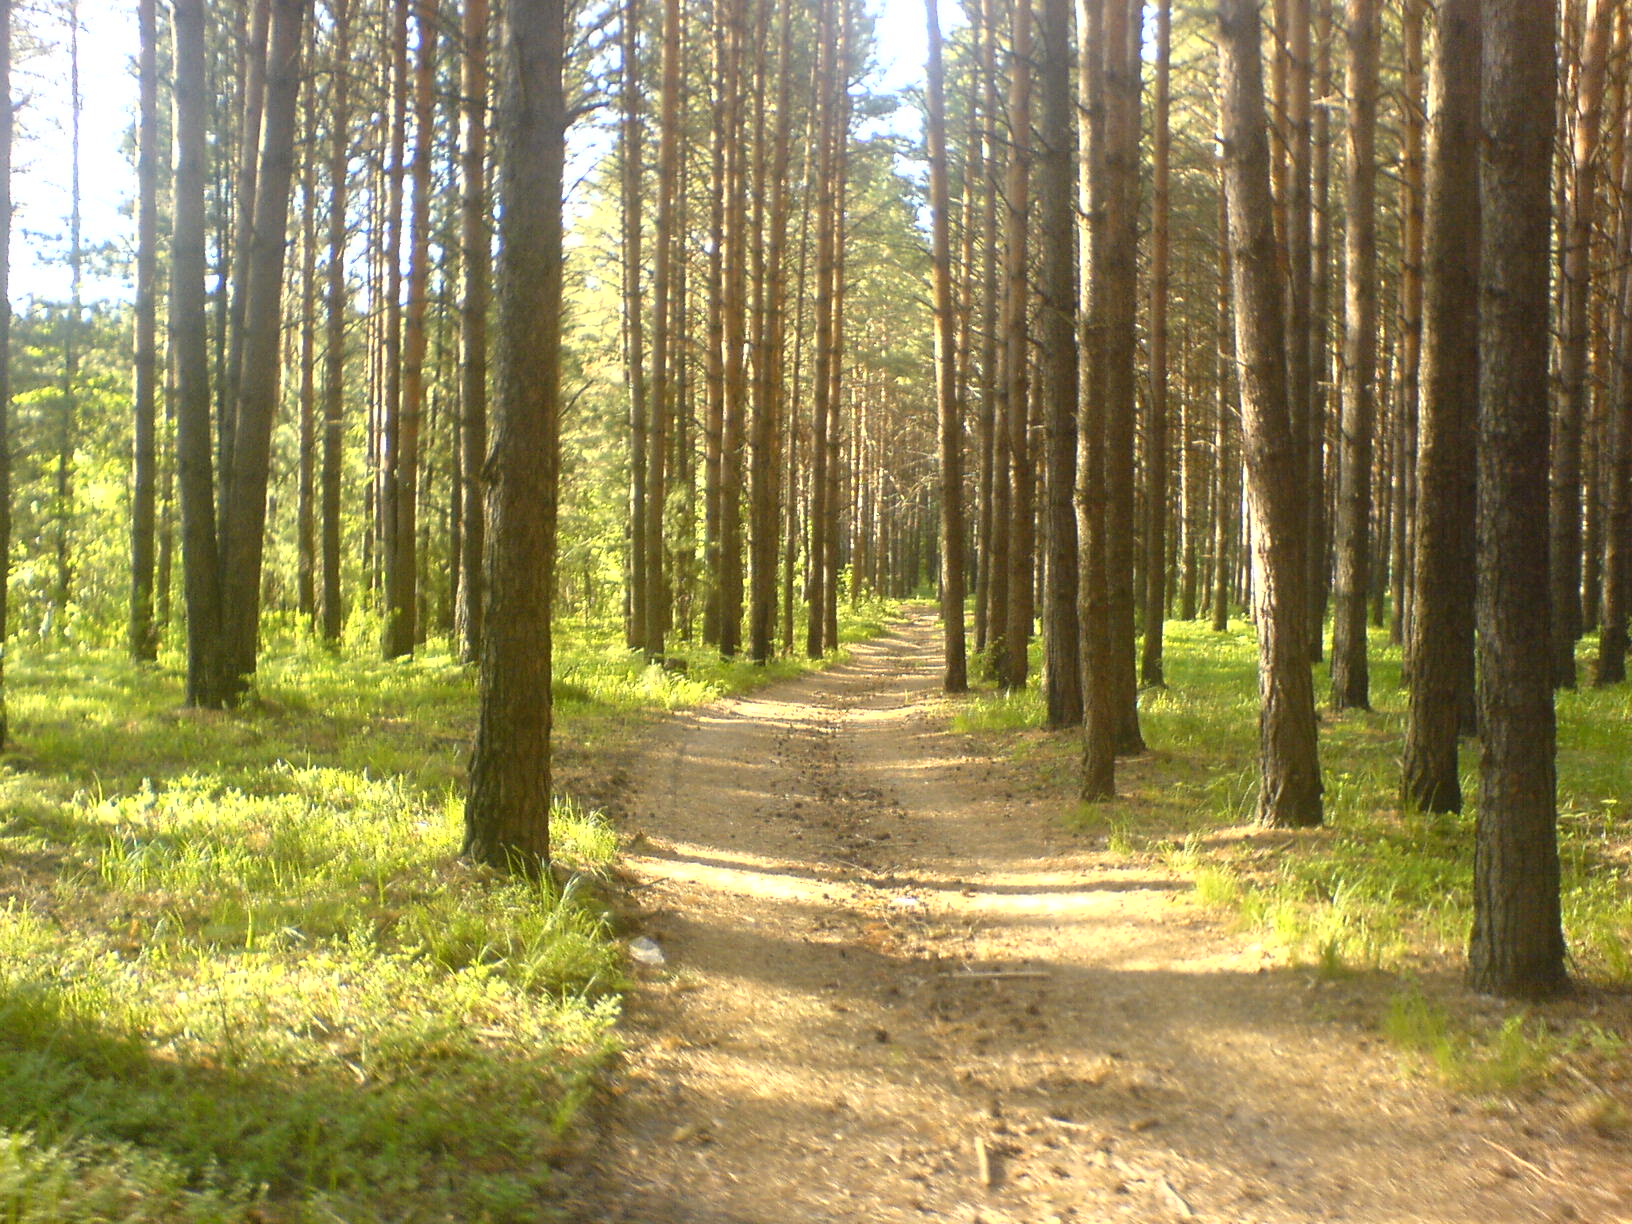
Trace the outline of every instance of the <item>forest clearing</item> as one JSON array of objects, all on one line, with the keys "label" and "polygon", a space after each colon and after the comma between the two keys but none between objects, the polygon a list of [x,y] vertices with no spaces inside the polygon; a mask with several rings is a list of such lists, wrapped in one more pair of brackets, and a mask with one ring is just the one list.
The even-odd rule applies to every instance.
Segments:
[{"label": "forest clearing", "polygon": [[1632,2],[1607,0],[0,0],[0,1221],[322,1223],[841,1220],[1632,1221],[1632,689]]}]

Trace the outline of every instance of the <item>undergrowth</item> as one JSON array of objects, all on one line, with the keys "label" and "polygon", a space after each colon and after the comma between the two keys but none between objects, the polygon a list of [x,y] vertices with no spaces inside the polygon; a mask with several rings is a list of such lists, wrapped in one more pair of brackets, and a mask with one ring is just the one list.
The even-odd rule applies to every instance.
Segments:
[{"label": "undergrowth", "polygon": [[[0,1221],[106,1221],[532,1221],[548,1216],[553,1168],[596,1073],[613,1054],[624,956],[597,894],[616,857],[616,835],[601,817],[563,799],[552,813],[552,840],[562,871],[539,885],[506,880],[460,863],[463,770],[474,719],[474,675],[434,649],[393,664],[295,641],[267,653],[251,702],[231,715],[183,710],[178,658],[142,669],[109,652],[22,654],[8,663],[7,689],[15,746],[0,764]],[[558,737],[574,746],[603,743],[641,718],[757,684],[809,664],[725,664],[701,649],[673,652],[683,665],[653,666],[615,644],[611,625],[564,631],[557,652]],[[851,639],[878,631],[891,609],[873,604],[846,620]]]}]

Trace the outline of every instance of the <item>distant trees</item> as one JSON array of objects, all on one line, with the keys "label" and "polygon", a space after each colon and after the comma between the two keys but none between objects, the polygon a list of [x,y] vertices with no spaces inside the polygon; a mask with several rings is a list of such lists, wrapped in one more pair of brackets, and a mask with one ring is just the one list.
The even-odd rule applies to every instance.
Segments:
[{"label": "distant trees", "polygon": [[[654,663],[696,643],[754,660],[835,649],[841,609],[871,596],[938,596],[946,629],[945,683],[1029,687],[1039,629],[1046,725],[1083,734],[1082,795],[1113,797],[1116,755],[1143,747],[1137,683],[1184,685],[1163,654],[1168,610],[1226,629],[1248,612],[1263,664],[1261,820],[1318,823],[1322,801],[1309,666],[1331,631],[1334,710],[1362,721],[1375,693],[1367,636],[1385,622],[1406,641],[1402,797],[1423,811],[1459,806],[1458,736],[1482,731],[1491,770],[1515,776],[1474,703],[1474,573],[1492,572],[1494,536],[1475,537],[1476,420],[1534,423],[1511,344],[1479,382],[1480,280],[1537,276],[1480,223],[1476,59],[1486,0],[1229,0],[1219,13],[1153,0],[926,5],[934,37],[925,98],[929,213],[907,148],[871,122],[895,104],[862,76],[880,35],[858,0],[618,0],[590,16],[559,10],[565,109],[609,150],[583,177],[556,344],[559,558],[551,596],[590,629],[620,619],[627,647]],[[442,639],[465,662],[487,658],[504,435],[488,325],[498,179],[488,51],[499,7],[473,0],[262,0],[231,7],[132,0],[138,27],[134,302],[36,304],[14,342],[19,590],[40,596],[42,634],[115,643],[150,661],[187,633],[190,702],[227,707],[249,693],[261,640],[315,634],[335,650],[368,635],[393,659]],[[1596,684],[1623,681],[1632,577],[1632,282],[1623,263],[1631,185],[1624,5],[1584,0],[1547,11],[1555,104],[1504,102],[1551,137],[1549,299],[1523,317],[1547,335],[1549,679],[1571,684],[1580,638],[1597,630]],[[178,510],[186,612],[169,615]],[[1495,159],[1484,194],[1512,211],[1518,196]],[[1485,695],[1515,720],[1528,675]],[[1500,600],[1482,614],[1517,635]],[[1538,811],[1506,795],[1490,812]]]}]

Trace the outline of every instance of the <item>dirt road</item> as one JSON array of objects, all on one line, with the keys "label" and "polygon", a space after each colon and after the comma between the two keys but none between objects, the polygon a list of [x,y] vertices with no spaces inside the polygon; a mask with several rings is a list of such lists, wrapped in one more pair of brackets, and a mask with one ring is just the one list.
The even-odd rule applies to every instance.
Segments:
[{"label": "dirt road", "polygon": [[1411,1080],[1374,1033],[1375,1005],[1278,962],[1186,900],[1186,882],[1090,846],[1059,823],[1071,797],[1038,793],[1015,763],[983,755],[946,729],[934,618],[919,612],[840,666],[683,716],[661,728],[637,766],[626,816],[645,932],[661,944],[669,964],[644,974],[630,1001],[629,1054],[574,1192],[574,1218],[647,1224],[801,1224],[820,1221],[1468,1221],[1632,1219],[1632,1180],[1604,1176],[1605,1159],[1516,1108],[1488,1105]]}]

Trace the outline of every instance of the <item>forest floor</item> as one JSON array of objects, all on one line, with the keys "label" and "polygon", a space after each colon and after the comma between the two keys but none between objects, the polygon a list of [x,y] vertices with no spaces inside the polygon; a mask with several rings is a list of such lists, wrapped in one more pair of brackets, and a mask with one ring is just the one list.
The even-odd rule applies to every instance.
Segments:
[{"label": "forest floor", "polygon": [[639,971],[623,1029],[628,1046],[570,1182],[570,1218],[636,1224],[768,1224],[772,1221],[1405,1221],[1632,1220],[1632,1171],[1624,1136],[1600,1133],[1551,1099],[1466,1094],[1414,1073],[1380,1031],[1379,1016],[1400,985],[1386,974],[1326,975],[1297,966],[1193,900],[1191,881],[1155,856],[1132,856],[1070,831],[1071,784],[949,727],[954,706],[939,691],[939,637],[933,614],[921,609],[835,667],[671,717],[633,752],[616,806],[627,843],[633,926],[662,945],[667,965]]}]

